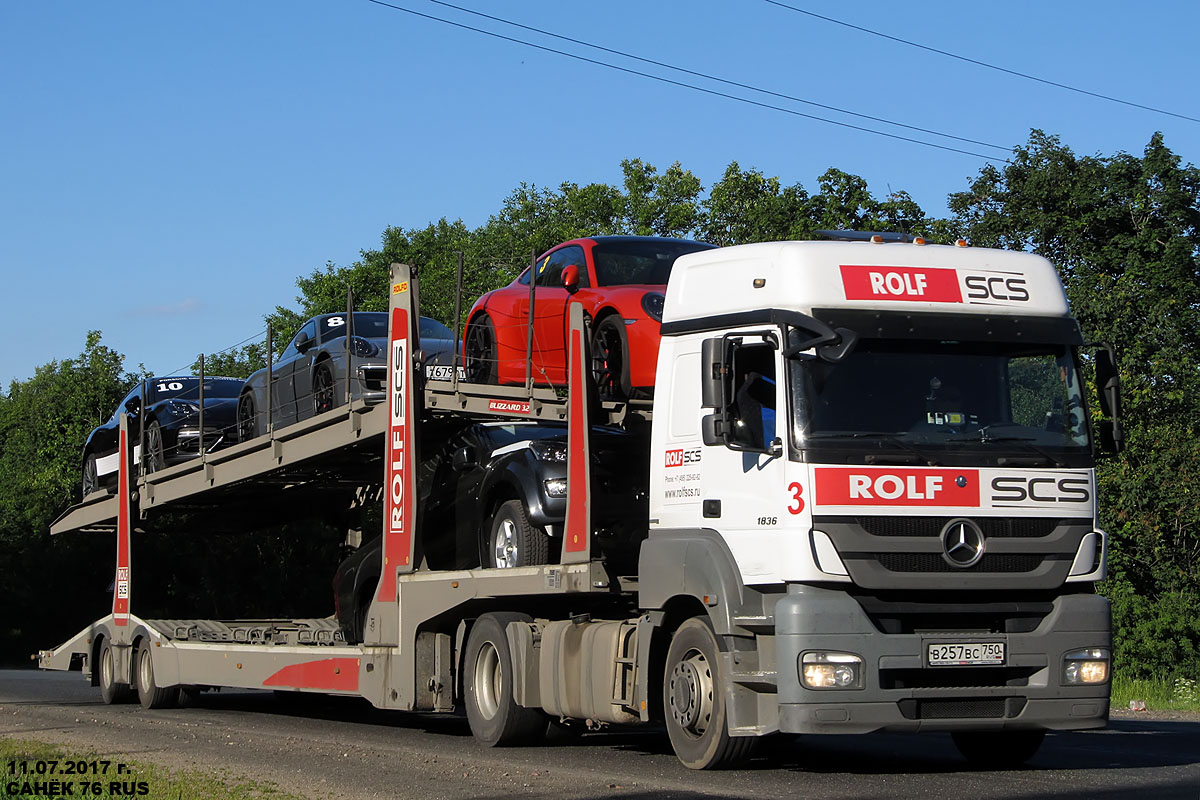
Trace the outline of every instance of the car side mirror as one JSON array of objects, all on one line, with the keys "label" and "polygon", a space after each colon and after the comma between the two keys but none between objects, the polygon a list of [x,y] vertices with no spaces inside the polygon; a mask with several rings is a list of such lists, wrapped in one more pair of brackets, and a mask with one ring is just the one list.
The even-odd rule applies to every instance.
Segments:
[{"label": "car side mirror", "polygon": [[295,342],[297,350],[302,353],[310,349],[313,343],[312,337],[306,332],[302,331],[297,337]]},{"label": "car side mirror", "polygon": [[565,267],[562,271],[560,278],[563,287],[571,294],[577,293],[579,286],[579,267],[573,264]]},{"label": "car side mirror", "polygon": [[136,416],[140,412],[141,403],[140,398],[134,397],[124,404],[124,408],[127,413],[132,416]]},{"label": "car side mirror", "polygon": [[476,458],[474,448],[468,444],[456,449],[452,456],[451,466],[456,472],[461,472],[471,468],[476,464]]}]

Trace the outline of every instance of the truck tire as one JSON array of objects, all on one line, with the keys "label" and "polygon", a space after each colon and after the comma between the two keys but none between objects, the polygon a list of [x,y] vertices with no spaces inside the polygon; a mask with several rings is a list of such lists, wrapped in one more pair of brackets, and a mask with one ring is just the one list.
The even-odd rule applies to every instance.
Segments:
[{"label": "truck tire", "polygon": [[548,534],[530,522],[524,504],[521,500],[509,500],[499,506],[493,518],[484,548],[482,565],[486,568],[506,568],[545,564],[549,562],[550,543]]},{"label": "truck tire", "polygon": [[142,708],[151,709],[168,708],[177,705],[179,694],[179,686],[160,687],[154,679],[153,652],[149,639],[143,638],[140,642],[135,655],[135,676],[137,691]]},{"label": "truck tire", "polygon": [[541,740],[547,731],[548,719],[541,710],[519,706],[514,699],[514,672],[513,661],[505,629],[510,622],[531,622],[530,616],[513,613],[488,613],[478,618],[472,627],[468,638],[463,679],[464,704],[472,733],[479,742],[489,747],[531,745]]},{"label": "truck tire", "polygon": [[953,732],[952,738],[957,749],[972,766],[989,769],[1002,769],[1019,767],[1033,757],[1039,749],[1045,737],[1045,730],[1020,730],[1016,731]]},{"label": "truck tire", "polygon": [[116,704],[126,702],[131,698],[131,687],[127,684],[115,682],[115,658],[114,649],[106,639],[101,645],[98,668],[99,672],[99,684],[102,700],[106,704]]},{"label": "truck tire", "polygon": [[708,618],[694,617],[684,622],[674,633],[669,647],[663,674],[663,705],[666,727],[674,752],[684,765],[693,769],[719,769],[736,767],[748,757],[754,741],[752,737],[730,737],[723,688],[727,681],[722,674],[719,646]]}]

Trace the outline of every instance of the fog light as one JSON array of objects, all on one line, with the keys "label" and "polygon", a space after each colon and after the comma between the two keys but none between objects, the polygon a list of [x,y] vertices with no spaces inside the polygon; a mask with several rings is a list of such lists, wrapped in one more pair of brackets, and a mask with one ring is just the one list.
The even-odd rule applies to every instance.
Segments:
[{"label": "fog light", "polygon": [[846,653],[816,651],[804,653],[801,657],[801,678],[804,685],[811,689],[853,689],[862,688],[862,660],[859,656]]},{"label": "fog light", "polygon": [[1064,656],[1062,679],[1065,685],[1099,684],[1107,682],[1109,678],[1109,651],[1104,648],[1091,648],[1072,651]]},{"label": "fog light", "polygon": [[567,478],[546,479],[544,482],[546,492],[549,497],[565,497],[567,493]]}]

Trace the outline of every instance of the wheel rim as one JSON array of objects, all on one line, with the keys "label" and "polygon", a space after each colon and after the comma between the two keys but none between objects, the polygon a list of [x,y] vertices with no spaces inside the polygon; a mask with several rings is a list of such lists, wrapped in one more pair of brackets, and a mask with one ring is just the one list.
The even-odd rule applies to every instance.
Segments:
[{"label": "wheel rim", "polygon": [[493,555],[494,565],[499,568],[508,568],[518,566],[519,548],[517,540],[517,529],[513,520],[506,517],[500,523],[493,536]]},{"label": "wheel rim", "polygon": [[149,649],[143,649],[139,659],[138,670],[139,692],[147,693],[153,690],[153,671],[151,655]]},{"label": "wheel rim", "polygon": [[161,431],[160,427],[156,424],[151,424],[147,430],[147,448],[149,456],[147,460],[147,471],[152,472],[157,471],[163,462],[163,445]]},{"label": "wheel rim", "polygon": [[251,395],[243,395],[239,401],[238,410],[239,441],[247,441],[255,437],[254,403]]},{"label": "wheel rim", "polygon": [[83,495],[87,495],[95,491],[97,484],[97,469],[94,455],[89,455],[84,463],[83,476]]},{"label": "wheel rim", "polygon": [[704,655],[699,650],[691,649],[672,669],[669,682],[669,709],[674,721],[682,731],[694,738],[701,738],[707,730],[712,717],[714,688],[711,668]]},{"label": "wheel rim", "polygon": [[473,687],[477,707],[485,719],[493,719],[499,711],[502,682],[502,670],[498,651],[492,642],[488,641],[483,643],[478,654],[473,679]]},{"label": "wheel rim", "polygon": [[465,349],[466,370],[471,382],[479,382],[485,379],[490,373],[490,366],[495,357],[493,337],[487,325],[483,321],[478,321],[470,327]]},{"label": "wheel rim", "polygon": [[113,658],[111,648],[107,648],[102,652],[100,667],[100,681],[102,687],[109,687],[113,685]]},{"label": "wheel rim", "polygon": [[314,387],[313,391],[315,410],[318,414],[333,409],[333,381],[328,369],[322,368],[317,371],[314,381]]},{"label": "wheel rim", "polygon": [[611,396],[617,394],[620,389],[623,356],[619,332],[611,324],[603,323],[598,327],[592,350],[592,369],[594,380],[598,390],[602,395]]}]

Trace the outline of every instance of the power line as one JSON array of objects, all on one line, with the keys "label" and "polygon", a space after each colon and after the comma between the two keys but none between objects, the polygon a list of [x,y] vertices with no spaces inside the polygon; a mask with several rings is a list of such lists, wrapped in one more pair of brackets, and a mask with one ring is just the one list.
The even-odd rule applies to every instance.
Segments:
[{"label": "power line", "polygon": [[581,40],[460,6],[441,0],[429,0],[429,2],[542,35],[682,73],[727,85],[864,119],[968,143],[989,147],[1008,152],[1011,147],[945,133],[939,131],[906,124],[883,118],[869,115],[795,96],[762,88],[689,69]]},{"label": "power line", "polygon": [[421,12],[381,0],[366,0],[374,4],[440,23],[594,65],[719,97],[824,123],[946,151],[976,157],[986,161],[1001,161],[1007,163],[1008,160],[976,152],[935,143],[826,118],[696,85],[636,70],[486,30]]},{"label": "power line", "polygon": [[769,4],[815,18],[902,44],[1011,75],[1085,95],[1194,122],[1200,122],[1200,118],[1193,117],[1087,90],[1003,67],[901,38],[813,12],[776,0],[764,0]]}]

